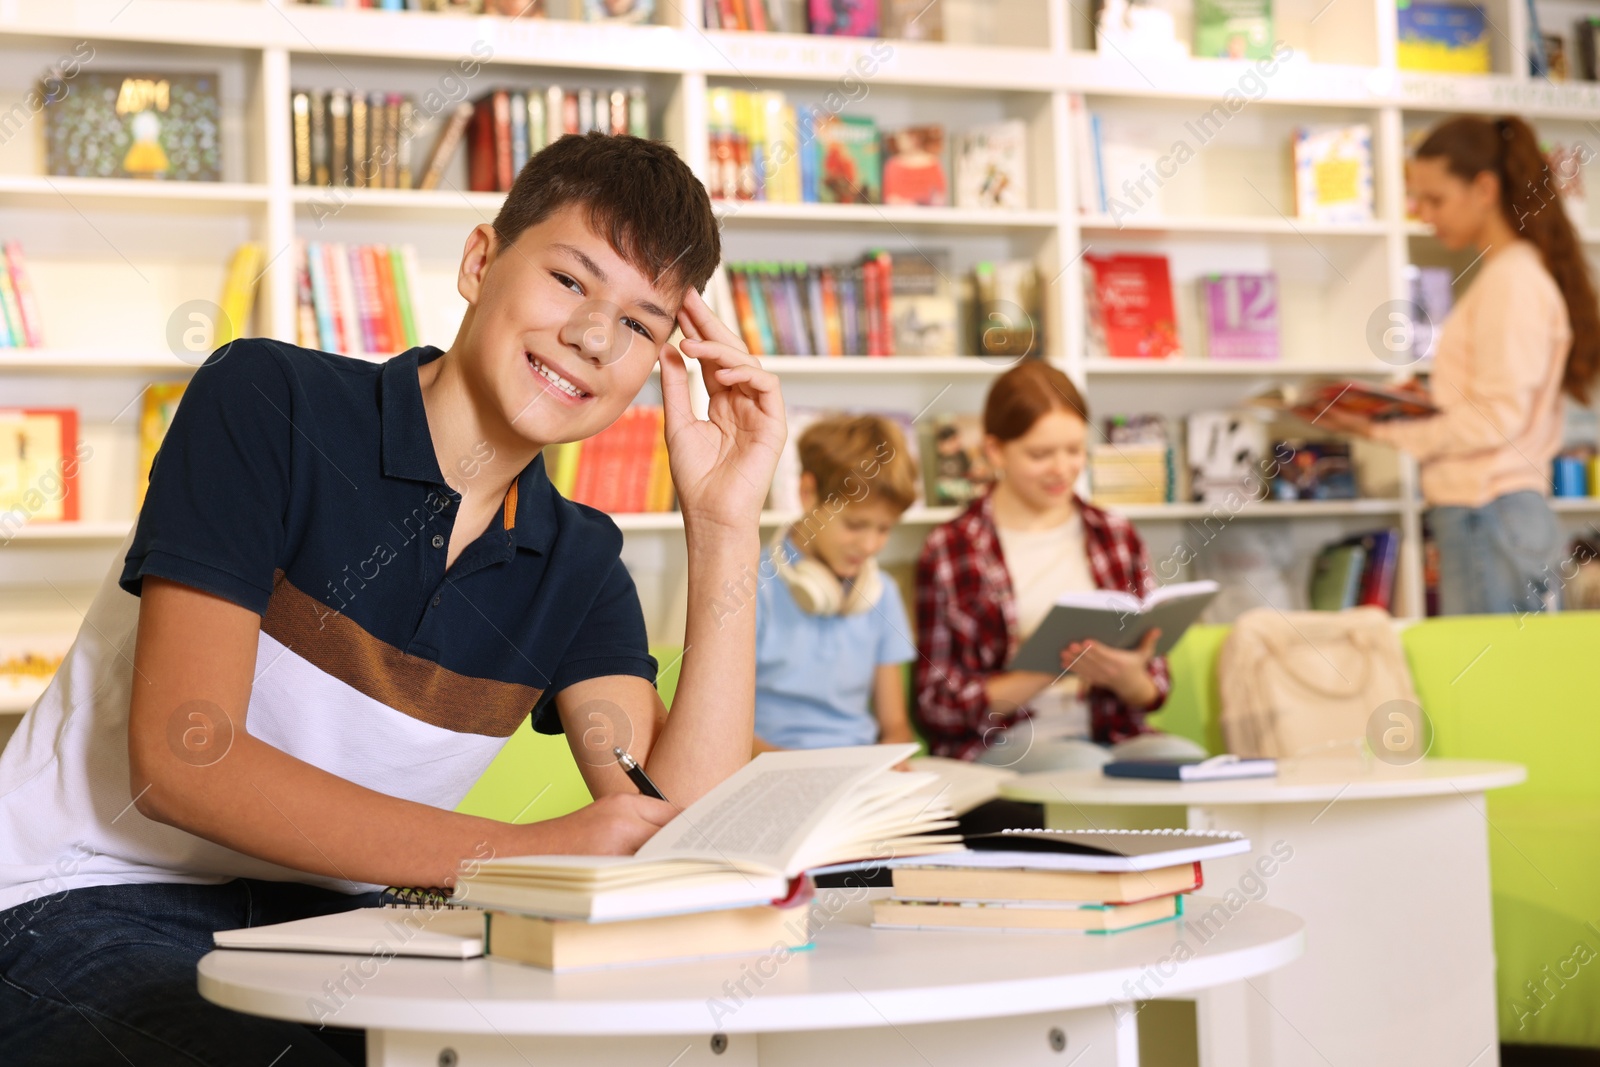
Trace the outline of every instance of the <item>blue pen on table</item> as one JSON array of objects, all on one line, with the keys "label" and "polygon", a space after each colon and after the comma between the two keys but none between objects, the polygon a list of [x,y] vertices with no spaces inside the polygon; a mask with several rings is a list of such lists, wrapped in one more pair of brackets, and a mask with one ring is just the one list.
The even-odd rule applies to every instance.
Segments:
[{"label": "blue pen on table", "polygon": [[666,802],[665,797],[654,784],[636,760],[620,747],[614,747],[613,752],[624,771],[643,795]]}]

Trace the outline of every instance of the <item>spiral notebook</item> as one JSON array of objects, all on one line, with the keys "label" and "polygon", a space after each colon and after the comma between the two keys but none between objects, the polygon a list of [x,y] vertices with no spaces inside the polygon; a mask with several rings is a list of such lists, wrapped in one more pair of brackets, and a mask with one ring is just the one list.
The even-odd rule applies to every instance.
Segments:
[{"label": "spiral notebook", "polygon": [[1249,852],[1250,840],[1237,832],[1172,829],[1134,830],[1059,830],[1013,829],[964,837],[964,851],[906,858],[906,862],[892,861],[887,865],[943,866],[1110,872],[1148,871]]}]

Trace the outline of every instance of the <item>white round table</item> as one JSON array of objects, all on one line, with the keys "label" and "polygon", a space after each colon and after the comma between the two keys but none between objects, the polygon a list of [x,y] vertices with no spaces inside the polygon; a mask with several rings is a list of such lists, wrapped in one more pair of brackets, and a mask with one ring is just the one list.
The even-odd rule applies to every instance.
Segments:
[{"label": "white round table", "polygon": [[1527,776],[1521,765],[1485,761],[1425,760],[1405,767],[1350,756],[1281,761],[1277,777],[1189,783],[1109,778],[1097,770],[1024,775],[1002,785],[1003,797],[1045,804],[1047,826],[1072,829],[1179,827],[1241,831],[1252,841],[1252,853],[1205,865],[1205,894],[1255,896],[1304,918],[1309,947],[1303,960],[1252,983],[1205,992],[1196,998],[1201,1063],[1214,1067],[1351,1064],[1373,1067],[1431,1062],[1492,1067],[1499,1062],[1485,791],[1520,784]]},{"label": "white round table", "polygon": [[[1138,1060],[1136,1020],[1130,992],[1141,980],[1178,995],[1261,975],[1295,960],[1303,950],[1302,923],[1290,913],[1255,902],[1233,911],[1219,930],[1199,933],[1184,919],[1111,935],[873,930],[865,891],[822,890],[812,913],[820,921],[814,948],[782,959],[772,954],[563,973],[492,959],[457,961],[216,950],[199,962],[199,990],[208,1000],[239,1011],[289,1020],[368,1029],[369,1064],[397,1067],[536,1063],[737,1067],[869,1063],[884,1067],[969,1064],[1017,1067],[1127,1067]],[[1192,897],[1190,908],[1210,912],[1220,902]]]}]

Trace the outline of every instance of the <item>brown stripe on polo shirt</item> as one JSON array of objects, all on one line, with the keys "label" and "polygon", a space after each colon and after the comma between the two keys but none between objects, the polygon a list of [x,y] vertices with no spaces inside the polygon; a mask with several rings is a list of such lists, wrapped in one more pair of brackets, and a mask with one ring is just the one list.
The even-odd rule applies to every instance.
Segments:
[{"label": "brown stripe on polo shirt", "polygon": [[374,700],[418,720],[451,731],[498,737],[510,737],[536,704],[542,692],[539,688],[458,674],[428,659],[412,656],[368,633],[357,623],[292,585],[281,569],[274,573],[274,588],[261,626],[264,632],[319,669]]}]

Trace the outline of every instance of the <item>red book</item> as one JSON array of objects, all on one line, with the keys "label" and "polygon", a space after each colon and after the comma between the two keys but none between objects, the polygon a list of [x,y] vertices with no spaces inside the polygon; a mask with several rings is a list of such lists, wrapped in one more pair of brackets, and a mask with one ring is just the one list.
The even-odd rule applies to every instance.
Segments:
[{"label": "red book", "polygon": [[509,91],[496,89],[492,97],[496,175],[496,191],[509,191],[514,180],[511,131]]},{"label": "red book", "polygon": [[869,258],[863,262],[861,269],[866,326],[865,355],[874,357],[880,355],[880,334],[878,318],[878,305],[879,268],[875,259]]},{"label": "red book", "polygon": [[1162,255],[1117,254],[1108,256],[1088,255],[1083,256],[1093,283],[1087,289],[1088,315],[1093,333],[1103,332],[1105,353],[1112,358],[1166,358],[1182,354],[1176,324],[1168,259]]},{"label": "red book", "polygon": [[363,351],[371,353],[385,351],[380,347],[378,295],[371,272],[371,265],[364,245],[349,246],[348,253],[351,279],[355,289],[355,305],[357,309]]},{"label": "red book", "polygon": [[338,351],[344,354],[350,354],[352,350],[351,342],[356,331],[353,325],[345,323],[344,312],[345,304],[343,288],[337,263],[338,257],[344,254],[344,245],[330,242],[322,246],[326,279],[334,337],[338,344]]},{"label": "red book", "polygon": [[370,256],[371,268],[377,280],[377,286],[380,299],[379,308],[380,317],[387,344],[381,351],[387,354],[397,353],[406,349],[404,321],[401,314],[392,259],[386,246],[382,245],[366,246],[365,252]]},{"label": "red book", "polygon": [[880,354],[887,356],[895,356],[894,341],[894,332],[892,326],[891,303],[893,288],[893,267],[891,254],[887,251],[880,251],[877,256],[879,265],[878,308],[878,319],[880,326]]},{"label": "red book", "polygon": [[474,103],[474,112],[468,128],[469,160],[469,187],[472,192],[496,192],[497,175],[493,113],[494,106],[492,96],[485,96]]},{"label": "red book", "polygon": [[763,0],[746,0],[749,17],[749,27],[752,32],[767,32],[768,28],[766,21]]}]

